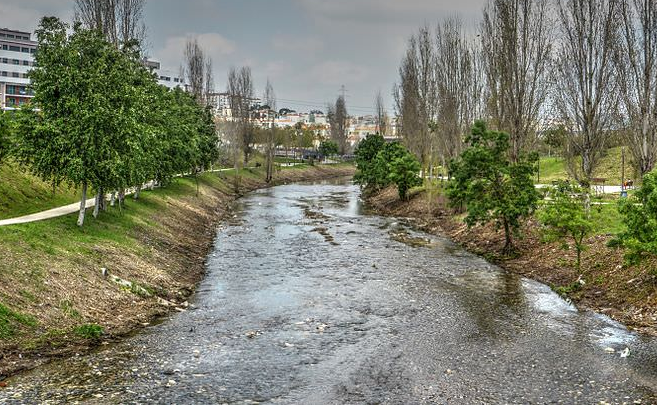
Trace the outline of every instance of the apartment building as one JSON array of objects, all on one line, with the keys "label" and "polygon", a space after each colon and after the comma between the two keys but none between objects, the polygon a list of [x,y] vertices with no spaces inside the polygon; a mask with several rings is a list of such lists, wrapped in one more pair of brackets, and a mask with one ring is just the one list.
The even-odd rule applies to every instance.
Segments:
[{"label": "apartment building", "polygon": [[155,60],[143,59],[143,64],[154,73],[159,84],[171,89],[178,87],[180,87],[184,90],[186,90],[186,86],[183,78],[181,77],[179,71],[178,73],[168,69],[163,69],[160,62]]},{"label": "apartment building", "polygon": [[11,110],[30,102],[30,100],[33,96],[33,92],[29,87],[30,82],[27,76],[28,71],[34,66],[34,54],[36,50],[37,43],[31,39],[31,34],[27,32],[17,31],[4,28],[0,30],[0,109]]}]

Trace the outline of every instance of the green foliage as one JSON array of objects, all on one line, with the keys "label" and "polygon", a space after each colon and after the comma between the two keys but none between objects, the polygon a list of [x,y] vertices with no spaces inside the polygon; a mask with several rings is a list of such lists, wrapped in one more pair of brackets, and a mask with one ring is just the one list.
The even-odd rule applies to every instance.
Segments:
[{"label": "green foliage", "polygon": [[508,157],[509,137],[506,133],[487,130],[484,122],[479,121],[474,124],[471,134],[465,139],[468,146],[461,154],[458,159],[451,162],[449,167],[452,180],[448,186],[447,194],[453,207],[464,207],[468,210],[465,222],[470,226],[494,221],[497,226],[504,228],[506,241],[504,249],[505,253],[509,253],[513,250],[512,233],[517,233],[520,226],[520,218],[531,214],[535,209],[539,196],[534,186],[532,178],[535,172],[536,156],[522,157],[516,162],[511,162]]},{"label": "green foliage", "polygon": [[388,166],[390,171],[388,177],[391,182],[397,186],[400,199],[405,201],[408,198],[407,191],[411,188],[422,184],[422,180],[419,176],[421,165],[414,155],[405,149],[401,157],[397,157],[390,162]]},{"label": "green foliage", "polygon": [[586,236],[592,232],[593,228],[593,224],[586,214],[584,203],[581,190],[565,182],[560,182],[554,187],[549,192],[550,199],[539,213],[538,218],[545,226],[544,233],[547,238],[555,240],[569,238],[573,240],[577,254],[577,260],[576,265],[579,269],[581,261],[581,253],[585,247],[583,241]]},{"label": "green foliage", "polygon": [[620,203],[619,210],[627,226],[627,230],[618,235],[618,242],[624,246],[627,250],[626,259],[631,262],[638,262],[647,255],[657,255],[657,170],[654,170],[644,176],[642,186],[636,190],[632,197],[625,199],[621,199]]},{"label": "green foliage", "polygon": [[355,151],[355,158],[357,167],[357,171],[354,176],[354,181],[364,187],[369,188],[376,188],[380,182],[377,175],[375,163],[374,161],[377,155],[385,146],[385,139],[380,135],[374,135],[370,134],[359,143]]},{"label": "green foliage", "polygon": [[57,185],[63,182],[86,189],[88,185],[97,192],[124,189],[142,184],[153,179],[166,183],[176,174],[202,171],[218,159],[218,139],[210,109],[201,106],[188,94],[179,89],[171,91],[157,84],[155,77],[141,63],[138,53],[128,46],[121,49],[106,41],[98,31],[83,29],[76,23],[71,34],[67,34],[68,25],[53,17],[45,17],[37,31],[39,50],[36,54],[36,67],[29,73],[35,93],[33,105],[38,109],[26,108],[17,115],[16,124],[15,158],[43,180]]},{"label": "green foliage", "polygon": [[1,109],[0,110],[0,163],[7,154],[10,145],[10,141],[9,136],[10,135],[8,114]]},{"label": "green foliage", "polygon": [[355,151],[357,167],[357,171],[354,177],[355,182],[368,189],[375,190],[394,184],[398,187],[400,199],[407,200],[407,191],[411,188],[419,185],[423,182],[418,176],[421,166],[413,154],[398,142],[386,143],[381,135],[376,135],[369,135],[361,141]]},{"label": "green foliage", "polygon": [[319,148],[318,147],[319,153],[323,156],[329,156],[336,155],[338,152],[338,144],[334,141],[331,140],[321,141]]},{"label": "green foliage", "polygon": [[100,338],[104,332],[102,327],[96,324],[85,324],[75,328],[74,332],[82,338],[91,340],[95,340]]}]

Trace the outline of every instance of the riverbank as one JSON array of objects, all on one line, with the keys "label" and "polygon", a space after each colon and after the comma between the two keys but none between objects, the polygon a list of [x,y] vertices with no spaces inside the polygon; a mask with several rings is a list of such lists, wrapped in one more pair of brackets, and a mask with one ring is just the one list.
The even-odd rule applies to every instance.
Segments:
[{"label": "riverbank", "polygon": [[580,308],[603,313],[635,330],[657,335],[657,260],[647,261],[638,266],[629,266],[624,263],[622,250],[607,247],[607,242],[614,237],[611,233],[593,235],[586,240],[587,249],[582,255],[582,264],[579,270],[575,267],[575,252],[573,248],[564,250],[560,242],[545,243],[541,239],[539,225],[533,218],[524,222],[520,238],[514,239],[519,254],[515,257],[503,257],[499,254],[504,244],[503,232],[491,225],[468,228],[462,221],[463,217],[446,208],[445,200],[438,194],[431,196],[424,191],[415,193],[408,202],[399,201],[395,188],[390,188],[367,198],[368,204],[382,215],[410,218],[416,227],[430,233],[446,235],[469,251],[485,257],[490,261],[507,270],[548,285],[563,296],[569,298]]},{"label": "riverbank", "polygon": [[[231,172],[205,174],[196,178],[182,178],[165,188],[143,192],[137,202],[127,198],[125,209],[111,208],[97,219],[89,218],[82,229],[77,227],[73,215],[41,222],[0,228],[0,323],[0,380],[23,369],[30,368],[54,357],[73,355],[113,341],[151,323],[160,316],[174,310],[183,311],[188,307],[187,300],[204,274],[204,263],[220,222],[231,218],[231,204],[237,197],[233,191],[233,178]],[[291,182],[316,180],[351,175],[355,169],[351,166],[290,167],[277,173],[273,185]],[[241,175],[241,194],[267,186],[262,170],[246,170]]]}]

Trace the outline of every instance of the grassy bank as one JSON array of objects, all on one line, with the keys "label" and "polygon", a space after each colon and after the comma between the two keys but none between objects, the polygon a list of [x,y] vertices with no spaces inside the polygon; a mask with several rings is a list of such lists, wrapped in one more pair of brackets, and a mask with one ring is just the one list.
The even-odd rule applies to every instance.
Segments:
[{"label": "grassy bank", "polygon": [[431,233],[446,235],[470,251],[483,256],[507,270],[548,284],[557,292],[571,299],[580,307],[604,313],[632,328],[657,335],[657,260],[647,261],[639,265],[629,266],[624,262],[623,251],[607,247],[607,243],[615,232],[622,230],[624,226],[615,205],[595,206],[592,211],[596,228],[594,234],[586,240],[587,249],[582,255],[582,264],[580,269],[575,268],[576,255],[574,247],[564,250],[560,242],[546,243],[542,241],[539,224],[533,218],[524,223],[521,237],[514,240],[519,252],[516,257],[503,257],[498,254],[504,245],[504,234],[492,225],[468,228],[462,222],[463,215],[456,214],[448,209],[440,192],[434,191],[430,196],[425,190],[416,190],[409,202],[400,202],[395,189],[388,189],[368,198],[369,202],[380,214],[411,218],[419,228]]},{"label": "grassy bank", "polygon": [[79,201],[80,193],[77,189],[62,185],[55,187],[25,172],[25,169],[14,163],[8,162],[0,165],[0,219],[10,218],[29,214],[68,204]]},{"label": "grassy bank", "polygon": [[[236,198],[232,191],[232,172],[204,174],[198,177],[199,192],[197,197],[195,178],[181,178],[165,188],[143,192],[138,202],[128,198],[124,209],[110,208],[96,219],[89,217],[83,228],[78,228],[72,215],[45,221],[0,228],[0,315],[0,378],[23,368],[32,366],[41,359],[56,355],[63,355],[97,345],[100,340],[114,339],[140,327],[177,306],[182,306],[203,275],[205,258],[214,237],[217,223],[229,212],[232,201]],[[277,172],[275,182],[279,183],[349,175],[354,172],[351,166],[297,168]],[[242,174],[241,191],[247,191],[266,186],[262,170],[245,170]],[[124,285],[112,281],[113,277],[118,277]],[[107,269],[110,276],[104,276],[100,269]]]},{"label": "grassy bank", "polygon": [[[606,185],[621,185],[621,173],[622,159],[620,146],[606,150],[596,166],[593,175],[594,178],[604,178]],[[571,179],[567,169],[567,164],[563,158],[556,156],[542,156],[540,160],[540,172],[535,180],[540,183],[549,184],[553,181]],[[640,176],[636,175],[632,166],[631,153],[625,150],[625,179],[636,179]]]}]

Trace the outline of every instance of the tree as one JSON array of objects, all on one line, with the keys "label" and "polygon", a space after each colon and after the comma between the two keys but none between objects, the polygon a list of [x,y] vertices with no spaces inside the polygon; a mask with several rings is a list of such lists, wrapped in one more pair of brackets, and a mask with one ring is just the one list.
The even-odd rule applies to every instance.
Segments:
[{"label": "tree", "polygon": [[[67,35],[67,25],[53,17],[42,18],[38,31],[39,51],[36,55],[36,67],[29,73],[35,93],[33,104],[40,111],[35,113],[38,117],[30,131],[22,129],[18,131],[21,135],[16,155],[19,161],[29,165],[32,171],[47,181],[57,183],[64,181],[83,188],[77,225],[82,226],[84,222],[86,197],[89,187],[98,191],[118,188],[129,181],[125,167],[121,162],[134,151],[134,135],[141,132],[139,111],[144,107],[140,102],[145,99],[139,95],[143,88],[135,86],[134,73],[146,71],[139,62],[104,39],[98,31],[82,29],[77,23],[71,35]],[[124,176],[116,176],[117,172],[123,172]]]},{"label": "tree", "polygon": [[[548,94],[547,69],[551,54],[552,34],[550,30],[552,23],[549,18],[548,2],[543,0],[491,0],[485,9],[481,30],[483,65],[487,81],[489,114],[496,129],[510,134],[510,153],[512,160],[517,160],[522,153],[531,149],[536,139],[536,128],[539,123],[539,115]],[[572,83],[567,80],[559,83]]]},{"label": "tree", "polygon": [[9,135],[10,135],[9,122],[8,114],[0,109],[0,163],[7,154],[9,149],[10,144]]},{"label": "tree", "polygon": [[559,0],[558,8],[562,37],[555,64],[554,77],[555,83],[569,83],[554,87],[554,103],[559,119],[567,130],[566,148],[565,152],[570,174],[583,186],[588,194],[593,172],[604,149],[607,134],[612,128],[618,103],[613,54],[618,34],[618,0],[599,1],[595,0]]},{"label": "tree", "polygon": [[328,157],[328,156],[332,156],[338,154],[339,150],[338,144],[335,141],[331,140],[327,140],[320,143],[318,150],[321,156]]},{"label": "tree", "polygon": [[254,96],[254,88],[251,70],[248,66],[243,66],[238,70],[234,68],[229,69],[227,90],[232,117],[237,126],[233,132],[236,137],[233,141],[235,159],[237,159],[240,152],[243,152],[245,165],[247,164],[252,151],[255,134],[251,127],[251,106]]},{"label": "tree", "polygon": [[409,152],[408,148],[398,142],[391,142],[389,143],[385,143],[376,155],[373,162],[373,171],[372,175],[375,180],[375,184],[377,188],[383,188],[393,184],[391,176],[391,163],[403,157]]},{"label": "tree", "polygon": [[620,39],[615,56],[621,100],[628,124],[627,141],[637,169],[641,176],[651,171],[657,161],[657,3],[651,0],[619,0],[621,22]]},{"label": "tree", "polygon": [[[577,254],[576,267],[580,269],[581,259],[581,253],[585,249],[584,238],[593,230],[593,224],[588,216],[587,216],[581,190],[573,186],[566,182],[561,182],[556,186],[551,188],[549,194],[551,199],[547,201],[545,206],[539,213],[538,217],[545,227],[544,234],[548,239],[561,239],[570,238],[573,242]],[[568,245],[564,243],[566,249]]]},{"label": "tree", "polygon": [[438,151],[444,168],[448,161],[457,157],[461,152],[464,138],[476,118],[481,118],[481,104],[482,81],[476,65],[476,52],[473,44],[466,39],[462,21],[456,18],[448,18],[441,23],[436,30],[436,65],[435,70],[437,103],[434,127]]},{"label": "tree", "polygon": [[428,166],[434,152],[432,135],[429,130],[429,124],[434,119],[436,107],[435,74],[435,53],[433,48],[429,27],[422,27],[416,36],[410,38],[406,53],[399,69],[400,81],[393,89],[397,112],[399,116],[400,132],[405,144],[409,150],[419,157],[423,167]]},{"label": "tree", "polygon": [[391,182],[397,186],[399,198],[404,201],[408,199],[408,190],[414,187],[422,184],[422,180],[419,176],[421,165],[414,155],[407,150],[405,150],[402,156],[396,158],[389,163],[389,172],[388,177]]},{"label": "tree", "polygon": [[348,115],[345,100],[343,96],[339,96],[336,101],[334,106],[328,106],[328,117],[331,129],[330,131],[332,140],[338,145],[339,153],[343,155],[347,153],[348,122]]},{"label": "tree", "polygon": [[263,101],[268,107],[267,111],[269,128],[266,131],[265,141],[266,167],[266,182],[269,183],[273,178],[274,148],[275,150],[275,134],[276,130],[275,126],[276,108],[276,98],[272,84],[268,78],[263,97]]},{"label": "tree", "polygon": [[619,211],[623,215],[627,230],[618,235],[617,241],[627,249],[626,259],[631,262],[637,262],[648,255],[657,255],[657,171],[653,170],[644,176],[642,186],[635,191],[634,195],[630,198],[621,200]]},{"label": "tree", "polygon": [[200,46],[197,39],[188,39],[185,46],[184,56],[185,56],[184,76],[189,84],[189,90],[199,104],[205,106],[210,104],[211,98],[211,94],[214,90],[213,65],[212,60]]},{"label": "tree", "polygon": [[117,46],[125,44],[135,40],[143,47],[146,35],[145,25],[143,21],[143,13],[146,0],[75,0],[75,5],[74,9],[76,21],[80,21],[84,27],[94,30],[99,30],[107,40]]},{"label": "tree", "polygon": [[371,134],[359,143],[355,151],[357,170],[354,176],[354,181],[367,189],[377,189],[380,185],[375,164],[375,160],[378,154],[384,147],[385,141],[382,135],[378,134],[375,135]]},{"label": "tree", "polygon": [[378,91],[375,100],[376,122],[376,133],[386,137],[388,129],[388,117],[381,92],[382,91]]},{"label": "tree", "polygon": [[520,227],[520,218],[527,216],[535,210],[538,198],[532,179],[535,172],[536,156],[525,157],[521,155],[515,161],[511,161],[508,153],[509,145],[509,135],[503,132],[487,130],[485,123],[478,120],[466,140],[467,146],[458,159],[452,161],[449,168],[452,179],[448,186],[447,194],[453,207],[465,206],[468,213],[464,221],[470,226],[494,221],[496,226],[504,228],[505,240],[503,252],[507,254],[513,252],[512,233],[517,233]]}]

